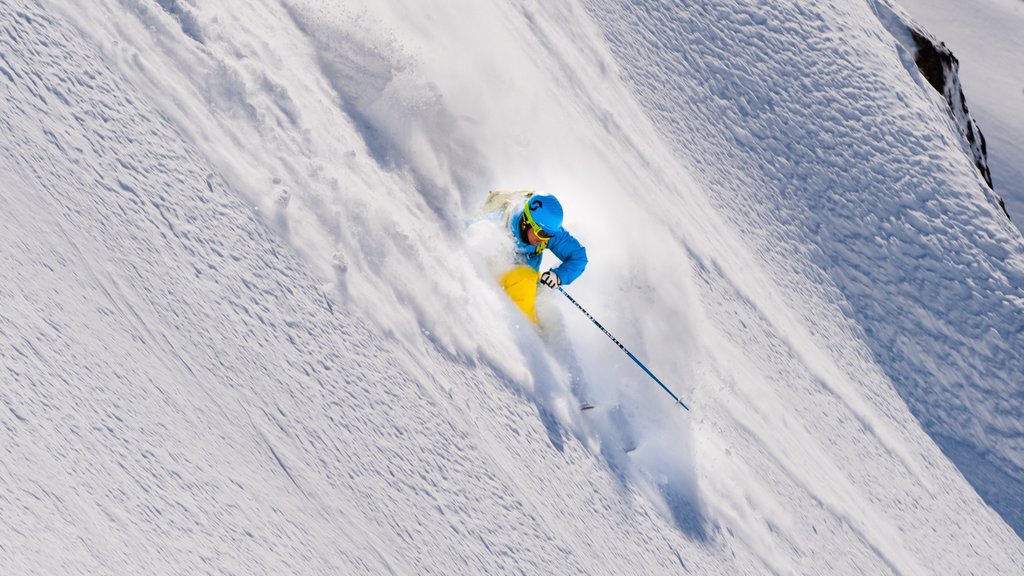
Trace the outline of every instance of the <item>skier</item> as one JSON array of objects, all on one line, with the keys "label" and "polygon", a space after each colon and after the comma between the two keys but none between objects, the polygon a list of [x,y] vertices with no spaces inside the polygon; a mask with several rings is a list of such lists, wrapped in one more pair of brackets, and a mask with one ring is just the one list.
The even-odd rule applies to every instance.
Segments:
[{"label": "skier", "polygon": [[[534,324],[538,323],[535,305],[538,282],[552,289],[569,284],[581,275],[587,264],[586,250],[577,239],[562,227],[563,213],[562,206],[554,195],[540,195],[527,191],[506,192],[492,191],[485,205],[485,210],[492,211],[504,209],[507,228],[514,239],[517,265],[503,275],[500,280],[501,285],[512,300]],[[539,273],[543,252],[548,249],[561,261],[561,265]]]}]

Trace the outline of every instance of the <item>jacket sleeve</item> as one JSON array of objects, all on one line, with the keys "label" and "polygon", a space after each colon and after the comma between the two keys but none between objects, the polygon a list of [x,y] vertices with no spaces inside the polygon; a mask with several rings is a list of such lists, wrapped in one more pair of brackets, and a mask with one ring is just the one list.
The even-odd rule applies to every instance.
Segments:
[{"label": "jacket sleeve", "polygon": [[552,270],[558,275],[562,284],[567,285],[571,283],[583,273],[588,261],[585,247],[574,237],[564,229],[551,240],[548,247],[554,255],[562,261],[560,265]]}]

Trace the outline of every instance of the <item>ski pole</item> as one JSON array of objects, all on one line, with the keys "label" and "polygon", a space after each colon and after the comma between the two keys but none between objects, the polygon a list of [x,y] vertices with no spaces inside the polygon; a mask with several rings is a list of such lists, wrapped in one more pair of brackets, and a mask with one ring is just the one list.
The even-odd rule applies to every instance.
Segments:
[{"label": "ski pole", "polygon": [[676,403],[688,411],[688,406],[684,403],[663,383],[638,359],[626,348],[566,291],[559,285],[558,290],[564,295],[588,318],[599,328],[631,359],[639,366],[664,390],[674,399]]}]

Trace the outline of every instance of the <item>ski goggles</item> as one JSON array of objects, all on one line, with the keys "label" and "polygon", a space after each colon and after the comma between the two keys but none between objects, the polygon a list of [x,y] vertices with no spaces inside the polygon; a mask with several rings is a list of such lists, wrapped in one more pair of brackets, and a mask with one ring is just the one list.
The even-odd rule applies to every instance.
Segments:
[{"label": "ski goggles", "polygon": [[542,228],[534,221],[530,212],[528,203],[524,208],[523,219],[532,229],[539,239],[549,239],[553,237],[553,235]]}]

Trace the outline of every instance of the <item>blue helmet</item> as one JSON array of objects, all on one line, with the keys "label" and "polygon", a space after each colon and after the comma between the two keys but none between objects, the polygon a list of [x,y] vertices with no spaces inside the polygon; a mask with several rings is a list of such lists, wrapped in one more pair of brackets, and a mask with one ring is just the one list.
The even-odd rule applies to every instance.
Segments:
[{"label": "blue helmet", "polygon": [[552,195],[535,195],[528,198],[525,203],[524,212],[527,218],[543,230],[550,238],[562,230],[563,211],[560,203],[556,197]]}]

